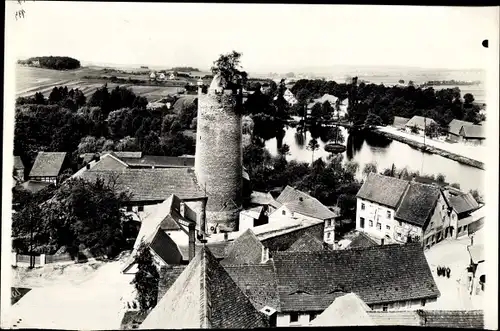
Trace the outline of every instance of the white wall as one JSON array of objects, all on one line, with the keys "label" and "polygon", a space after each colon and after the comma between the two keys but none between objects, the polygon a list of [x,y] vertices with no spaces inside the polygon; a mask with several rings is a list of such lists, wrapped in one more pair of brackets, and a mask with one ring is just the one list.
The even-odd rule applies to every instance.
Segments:
[{"label": "white wall", "polygon": [[[387,234],[392,239],[396,239],[396,228],[399,224],[394,218],[395,210],[360,198],[357,199],[356,222],[356,230],[364,232],[378,238],[384,238]],[[361,218],[364,218],[364,228],[361,228]],[[377,229],[377,222],[381,223],[381,229]],[[372,221],[372,225],[370,228],[370,221]],[[364,203],[364,209],[361,208]],[[391,215],[387,215],[389,211]]]},{"label": "white wall", "polygon": [[300,313],[302,314],[299,314],[298,322],[290,322],[290,314],[278,314],[277,319],[277,327],[299,326],[308,326],[311,320],[310,318],[310,314],[306,314]]},{"label": "white wall", "polygon": [[[421,309],[426,306],[422,305],[422,300],[406,300],[408,301],[403,301],[387,304],[387,310],[390,311],[399,311],[412,310]],[[370,308],[375,311],[382,311],[385,309],[383,309],[385,305],[379,304],[375,305],[370,305]],[[425,305],[426,305],[432,302],[434,302],[438,299],[426,299],[425,301]]]},{"label": "white wall", "polygon": [[239,232],[242,232],[250,228],[253,228],[254,222],[254,218],[244,213],[240,212],[239,217]]},{"label": "white wall", "polygon": [[329,244],[334,244],[335,242],[335,219],[327,219],[329,220],[325,220],[324,237],[324,242],[325,242]]}]

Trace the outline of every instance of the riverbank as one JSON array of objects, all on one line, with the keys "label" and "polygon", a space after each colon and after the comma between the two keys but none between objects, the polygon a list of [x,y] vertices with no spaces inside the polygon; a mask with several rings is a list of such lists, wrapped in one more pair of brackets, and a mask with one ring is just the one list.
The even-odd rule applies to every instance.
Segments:
[{"label": "riverbank", "polygon": [[425,152],[439,155],[463,164],[484,170],[484,163],[480,161],[455,153],[449,151],[441,148],[436,147],[437,144],[446,144],[441,142],[429,141],[425,145],[421,142],[416,140],[422,137],[416,136],[411,136],[396,131],[396,129],[392,130],[388,128],[384,127],[379,127],[376,132],[388,138],[401,142]]}]

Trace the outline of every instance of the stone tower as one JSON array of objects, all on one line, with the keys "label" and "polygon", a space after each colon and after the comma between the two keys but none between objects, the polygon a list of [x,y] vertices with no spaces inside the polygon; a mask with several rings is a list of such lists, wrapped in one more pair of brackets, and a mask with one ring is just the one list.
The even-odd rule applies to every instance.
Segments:
[{"label": "stone tower", "polygon": [[206,229],[207,233],[213,233],[216,228],[218,232],[236,231],[238,227],[239,212],[241,211],[242,187],[243,183],[242,172],[242,116],[236,109],[242,102],[241,93],[226,89],[222,85],[221,77],[216,75],[205,94],[199,83],[198,92],[198,104],[195,167],[196,177],[201,188],[206,191],[208,198],[206,209]]}]

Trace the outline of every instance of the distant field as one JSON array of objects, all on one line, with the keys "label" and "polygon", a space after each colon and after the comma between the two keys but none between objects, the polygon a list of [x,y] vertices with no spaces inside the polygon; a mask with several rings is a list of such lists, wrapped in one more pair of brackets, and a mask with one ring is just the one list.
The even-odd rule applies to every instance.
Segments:
[{"label": "distant field", "polygon": [[[73,71],[58,71],[46,69],[18,66],[16,70],[16,97],[23,96],[29,96],[39,92],[48,97],[50,93],[55,86],[67,86],[69,89],[74,88],[80,89],[87,97],[91,96],[94,92],[106,82],[104,80],[101,82],[94,80],[86,80],[82,77],[101,74],[101,70],[90,68],[84,68]],[[140,86],[125,84],[107,83],[109,89],[113,88],[118,85],[130,88],[137,94],[145,97],[151,102],[156,101],[170,94],[173,94],[182,88],[176,87],[152,86]]]}]

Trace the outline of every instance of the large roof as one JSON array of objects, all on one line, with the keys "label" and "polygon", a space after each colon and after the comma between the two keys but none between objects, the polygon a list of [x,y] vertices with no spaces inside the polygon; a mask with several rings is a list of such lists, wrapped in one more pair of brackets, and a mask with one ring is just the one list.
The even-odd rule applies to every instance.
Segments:
[{"label": "large roof", "polygon": [[312,108],[315,105],[313,104],[319,103],[323,104],[325,101],[329,101],[332,107],[335,107],[335,103],[336,103],[338,98],[330,94],[324,94],[322,97],[315,99],[311,102],[308,105],[308,109]]},{"label": "large roof", "polygon": [[459,136],[463,127],[464,136],[468,138],[486,138],[485,129],[484,131],[484,126],[480,125],[475,125],[474,123],[470,122],[453,119],[449,124],[448,132]]},{"label": "large roof", "polygon": [[460,214],[477,210],[480,206],[474,198],[471,193],[464,193],[459,190],[452,187],[448,187],[442,191],[449,205],[454,209],[457,214]]},{"label": "large roof", "polygon": [[364,248],[371,247],[379,245],[379,243],[369,236],[363,232],[358,232],[356,236],[356,237],[353,238],[348,247],[349,249],[358,248]]},{"label": "large roof", "polygon": [[256,236],[251,229],[247,229],[247,230],[234,240],[228,250],[227,257],[222,261],[224,265],[253,264],[259,264],[262,260],[262,254],[264,247],[261,242]]},{"label": "large roof", "polygon": [[465,126],[473,125],[473,123],[472,122],[468,122],[456,119],[453,119],[448,125],[448,132],[457,135],[459,135],[462,127]]},{"label": "large roof", "polygon": [[410,182],[404,180],[388,176],[384,176],[376,173],[370,173],[357,194],[357,197],[381,204],[392,208],[396,208]]},{"label": "large roof", "polygon": [[93,171],[93,169],[88,170],[81,173],[81,177],[88,180],[95,180],[100,177],[107,179],[116,179],[116,184],[119,189],[131,191],[132,195],[131,201],[161,201],[167,199],[170,195],[175,194],[181,199],[188,198],[200,198],[205,196],[204,192],[201,190],[196,181],[195,175],[193,170],[189,168],[168,168],[146,169],[133,169],[127,168],[119,171]]},{"label": "large roof", "polygon": [[39,152],[36,158],[32,168],[30,172],[30,177],[57,177],[59,174],[66,156],[66,152]]},{"label": "large roof", "polygon": [[314,236],[307,232],[306,232],[286,250],[289,252],[307,252],[322,251],[324,248],[324,243]]},{"label": "large roof", "polygon": [[354,292],[364,301],[369,304],[438,297],[440,293],[436,285],[423,251],[419,243],[413,243],[404,245],[397,244],[358,249],[312,252],[273,252],[273,258],[277,276],[282,311],[325,310],[337,295]]},{"label": "large roof", "polygon": [[336,298],[330,306],[318,316],[309,324],[312,326],[375,326],[374,322],[366,312],[371,310],[355,293],[350,293]]},{"label": "large roof", "polygon": [[396,116],[394,116],[393,125],[394,127],[399,128],[404,128],[406,124],[410,119],[408,118]]},{"label": "large roof", "polygon": [[432,118],[427,118],[420,116],[413,116],[406,124],[407,127],[410,127],[417,126],[418,128],[423,130],[424,128],[432,123],[437,124]]},{"label": "large roof", "polygon": [[291,187],[287,185],[283,191],[277,199],[278,202],[285,205],[292,212],[319,219],[327,219],[334,218],[338,215],[329,209],[315,198],[309,195]]},{"label": "large roof", "polygon": [[20,156],[14,156],[14,169],[23,169],[25,168],[21,158]]},{"label": "large roof", "polygon": [[212,254],[208,248],[205,247],[198,252],[194,258],[175,281],[141,325],[139,329],[169,329],[192,328],[252,328],[267,327],[268,323],[264,315],[256,310],[254,306]]},{"label": "large roof", "polygon": [[420,227],[424,226],[426,222],[431,216],[440,194],[439,188],[435,186],[416,182],[410,182],[409,187],[402,200],[395,214],[395,218]]},{"label": "large roof", "polygon": [[166,168],[175,167],[194,167],[194,157],[181,157],[163,156],[145,155],[140,158],[128,158],[124,157],[120,158],[131,167],[168,167]]}]

